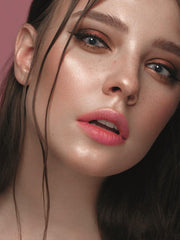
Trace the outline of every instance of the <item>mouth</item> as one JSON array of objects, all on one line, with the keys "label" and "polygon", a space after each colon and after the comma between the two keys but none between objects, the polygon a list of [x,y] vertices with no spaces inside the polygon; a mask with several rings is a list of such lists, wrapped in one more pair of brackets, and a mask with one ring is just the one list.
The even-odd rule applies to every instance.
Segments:
[{"label": "mouth", "polygon": [[107,130],[112,132],[118,135],[120,134],[120,133],[116,125],[115,124],[105,120],[93,120],[89,122],[91,124]]},{"label": "mouth", "polygon": [[78,123],[80,127],[87,136],[96,141],[99,143],[106,145],[119,145],[125,142],[127,139],[129,135],[129,130],[127,121],[123,114],[117,112],[112,109],[98,109],[97,111],[91,112],[79,117],[78,119]]}]

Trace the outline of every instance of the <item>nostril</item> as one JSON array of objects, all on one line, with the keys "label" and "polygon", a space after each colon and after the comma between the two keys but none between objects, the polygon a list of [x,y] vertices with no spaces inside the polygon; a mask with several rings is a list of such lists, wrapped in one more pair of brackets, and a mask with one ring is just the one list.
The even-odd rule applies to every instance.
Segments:
[{"label": "nostril", "polygon": [[129,95],[127,98],[127,103],[130,105],[132,105],[136,103],[137,99],[137,95]]},{"label": "nostril", "polygon": [[116,92],[117,91],[121,89],[118,87],[112,87],[112,92]]},{"label": "nostril", "polygon": [[129,97],[128,95],[128,100],[134,100],[135,99],[135,95],[130,95]]}]

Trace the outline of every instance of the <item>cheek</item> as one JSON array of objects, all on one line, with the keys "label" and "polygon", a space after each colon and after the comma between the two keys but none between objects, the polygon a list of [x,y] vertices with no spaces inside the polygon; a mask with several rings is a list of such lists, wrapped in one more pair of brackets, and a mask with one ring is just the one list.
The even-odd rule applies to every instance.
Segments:
[{"label": "cheek", "polygon": [[96,103],[97,93],[98,88],[99,90],[99,85],[97,79],[97,77],[95,73],[96,71],[89,66],[89,63],[83,60],[82,62],[82,58],[76,53],[72,54],[72,51],[71,54],[66,54],[60,71],[54,93],[53,94],[53,100],[56,105],[55,100],[56,102],[59,98],[59,104],[63,103],[63,105],[65,109],[68,104],[72,107],[80,106],[79,107],[80,109],[87,105],[87,103],[89,107],[94,106],[92,105]]},{"label": "cheek", "polygon": [[154,82],[155,83],[148,84],[144,87],[144,91],[141,96],[142,96],[141,101],[140,101],[138,106],[134,108],[133,112],[134,111],[136,111],[136,121],[134,122],[134,126],[138,126],[137,129],[139,129],[139,134],[144,141],[149,141],[150,146],[152,144],[157,137],[165,126],[177,108],[179,95],[179,89],[172,90],[171,87],[163,84],[162,83]]}]

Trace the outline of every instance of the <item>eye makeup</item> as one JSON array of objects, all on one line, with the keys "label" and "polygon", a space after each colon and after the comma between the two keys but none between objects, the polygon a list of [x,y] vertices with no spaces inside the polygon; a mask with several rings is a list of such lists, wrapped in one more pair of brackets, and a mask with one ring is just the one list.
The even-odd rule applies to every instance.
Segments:
[{"label": "eye makeup", "polygon": [[[118,37],[118,42],[110,39],[109,36],[102,32],[101,30],[87,27],[80,25],[80,27],[74,32],[68,31],[72,34],[75,41],[80,47],[86,51],[86,50],[93,53],[98,54],[105,53],[109,51],[113,51],[115,47],[116,49],[117,44],[122,47],[123,46],[118,43],[121,42]],[[147,61],[149,62],[145,63],[145,67],[150,70],[153,77],[157,79],[158,80],[173,84],[178,83],[180,82],[180,79],[178,75],[179,74],[178,69],[178,67],[174,66],[171,62],[165,59],[158,58],[154,58],[149,60]]]},{"label": "eye makeup", "polygon": [[169,83],[173,83],[180,82],[180,78],[179,80],[177,76],[178,74],[178,72],[174,65],[169,62],[162,59],[152,59],[152,61],[150,61],[146,64],[146,68],[149,68],[152,72],[153,70],[153,74],[157,74],[160,80],[165,80],[171,82]]},{"label": "eye makeup", "polygon": [[75,38],[76,41],[84,47],[90,48],[92,50],[111,50],[109,41],[107,36],[103,33],[97,30],[91,29],[80,29],[73,33],[72,33]]}]

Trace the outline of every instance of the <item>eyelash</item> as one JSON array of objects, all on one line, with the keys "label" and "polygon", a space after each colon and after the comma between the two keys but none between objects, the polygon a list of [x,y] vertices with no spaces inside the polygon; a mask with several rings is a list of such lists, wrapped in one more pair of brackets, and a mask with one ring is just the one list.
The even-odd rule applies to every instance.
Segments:
[{"label": "eyelash", "polygon": [[[81,30],[71,34],[76,38],[76,40],[81,42],[85,46],[93,50],[98,49],[104,49],[111,50],[111,48],[109,46],[102,38],[95,34],[89,33]],[[151,62],[147,64],[146,65],[146,66],[150,65],[154,65],[153,64],[163,69],[164,69],[169,72],[169,76],[165,76],[162,74],[157,72],[153,69],[151,68],[154,72],[158,74],[162,80],[170,81],[171,83],[180,82],[180,79],[177,78],[177,73],[175,69],[171,68],[168,66],[164,64],[156,62]],[[88,38],[99,42],[103,46],[95,46],[89,43],[85,42],[85,39],[89,39]]]},{"label": "eyelash", "polygon": [[[100,37],[93,33],[93,34],[91,33],[80,31],[77,32],[72,34],[75,36],[76,40],[81,41],[84,45],[93,49],[104,49],[102,48],[110,50],[110,48],[108,44]],[[103,45],[101,46],[95,46],[85,42],[85,38],[86,39],[90,38],[89,39],[91,38],[91,40],[95,40],[97,44],[98,41],[99,43]]]},{"label": "eyelash", "polygon": [[180,81],[177,77],[177,73],[175,69],[173,69],[166,65],[161,63],[153,62],[148,63],[146,66],[151,65],[155,65],[155,67],[159,67],[160,69],[165,70],[170,73],[168,74],[170,75],[166,76],[156,71],[154,70],[156,69],[151,68],[155,73],[160,74],[158,75],[162,78],[160,79],[168,80],[172,83],[176,82],[180,82]]}]

